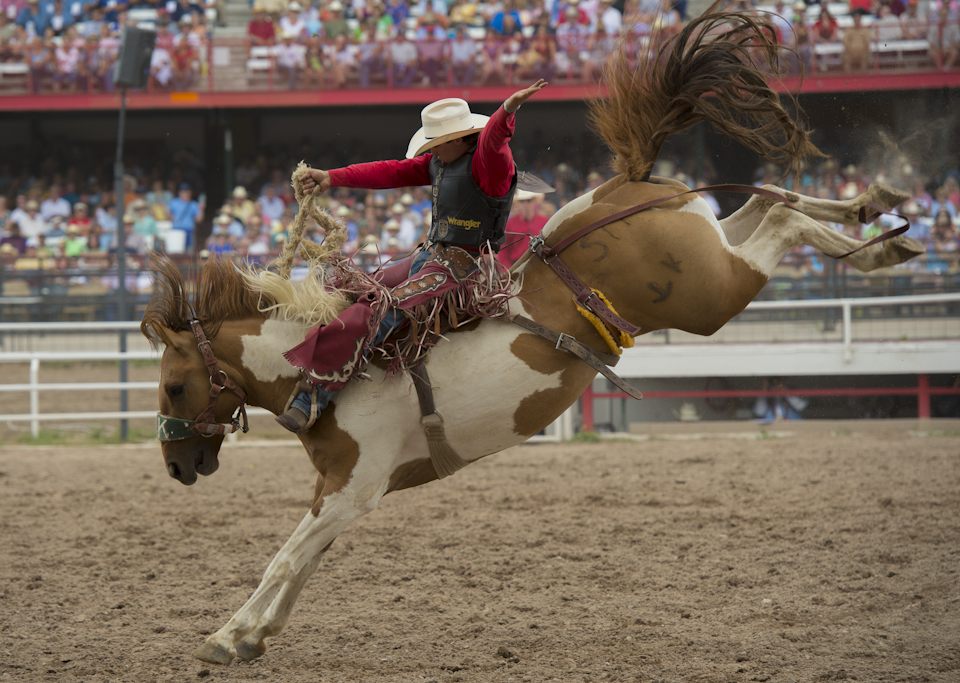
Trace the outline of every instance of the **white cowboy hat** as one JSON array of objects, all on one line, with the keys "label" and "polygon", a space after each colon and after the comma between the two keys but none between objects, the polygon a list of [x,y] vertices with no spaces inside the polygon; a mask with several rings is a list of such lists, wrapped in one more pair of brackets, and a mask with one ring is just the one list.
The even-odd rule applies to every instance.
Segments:
[{"label": "white cowboy hat", "polygon": [[541,200],[544,198],[544,194],[540,193],[537,193],[518,188],[515,193],[514,200],[517,201],[523,201],[535,199]]},{"label": "white cowboy hat", "polygon": [[471,112],[467,102],[458,98],[445,98],[427,105],[421,112],[422,128],[411,138],[405,158],[413,158],[435,146],[464,135],[479,132],[489,122],[489,117]]}]

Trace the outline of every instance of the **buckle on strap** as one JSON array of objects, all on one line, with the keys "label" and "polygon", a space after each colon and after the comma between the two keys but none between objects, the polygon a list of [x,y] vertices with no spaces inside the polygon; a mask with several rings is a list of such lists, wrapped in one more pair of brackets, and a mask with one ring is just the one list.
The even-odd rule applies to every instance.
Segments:
[{"label": "buckle on strap", "polygon": [[529,252],[536,253],[541,248],[545,241],[542,235],[538,235],[531,237],[529,245]]},{"label": "buckle on strap", "polygon": [[576,341],[575,338],[570,335],[565,334],[567,333],[560,332],[556,342],[555,349],[560,350],[563,343],[565,337],[574,341]]}]

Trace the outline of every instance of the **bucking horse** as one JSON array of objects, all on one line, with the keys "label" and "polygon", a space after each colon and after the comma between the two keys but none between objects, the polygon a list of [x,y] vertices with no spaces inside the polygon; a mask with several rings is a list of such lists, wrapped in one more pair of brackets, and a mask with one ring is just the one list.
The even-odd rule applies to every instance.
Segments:
[{"label": "bucking horse", "polygon": [[[782,54],[767,20],[746,14],[716,12],[716,6],[646,54],[621,46],[605,70],[606,94],[592,102],[592,123],[613,152],[616,177],[560,208],[511,273],[517,290],[504,317],[469,320],[444,333],[425,357],[437,412],[445,416],[445,438],[466,464],[521,443],[547,427],[583,393],[599,371],[572,348],[597,358],[611,355],[606,323],[619,319],[620,341],[668,327],[709,336],[744,309],[768,281],[775,266],[790,249],[805,243],[864,272],[893,265],[923,253],[921,244],[901,234],[877,243],[863,243],[823,226],[819,220],[856,226],[878,210],[890,210],[908,197],[900,191],[874,184],[855,200],[818,200],[767,185],[727,219],[718,221],[705,201],[679,182],[649,175],[666,138],[702,120],[774,162],[797,168],[803,157],[819,154],[802,125],[793,120],[768,82]],[[216,471],[224,434],[236,428],[236,413],[248,404],[280,414],[298,382],[298,372],[281,354],[302,341],[309,328],[304,320],[278,313],[285,306],[312,305],[309,287],[328,287],[317,277],[284,289],[267,287],[257,273],[212,258],[191,288],[169,260],[154,263],[156,290],[142,320],[141,331],[162,350],[158,404],[166,425],[180,425],[181,434],[160,439],[168,474],[187,485]],[[257,589],[227,623],[198,647],[196,658],[225,665],[236,656],[248,661],[266,653],[265,639],[281,634],[301,590],[335,539],[357,518],[373,510],[385,494],[439,479],[421,422],[417,393],[409,373],[387,373],[387,363],[373,356],[365,369],[370,381],[353,381],[323,410],[313,427],[299,437],[318,474],[313,505],[268,566]],[[600,325],[580,312],[592,299],[606,301]],[[534,321],[525,328],[511,322],[513,317]],[[570,293],[575,280],[583,295]]]}]

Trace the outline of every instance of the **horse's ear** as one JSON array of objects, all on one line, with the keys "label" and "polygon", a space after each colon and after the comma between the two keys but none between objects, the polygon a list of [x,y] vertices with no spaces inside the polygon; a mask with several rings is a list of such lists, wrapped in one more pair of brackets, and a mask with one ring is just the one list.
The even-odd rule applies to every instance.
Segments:
[{"label": "horse's ear", "polygon": [[162,344],[175,350],[180,351],[184,348],[184,343],[174,331],[158,323],[147,323],[142,326],[142,331],[153,347],[158,347]]}]

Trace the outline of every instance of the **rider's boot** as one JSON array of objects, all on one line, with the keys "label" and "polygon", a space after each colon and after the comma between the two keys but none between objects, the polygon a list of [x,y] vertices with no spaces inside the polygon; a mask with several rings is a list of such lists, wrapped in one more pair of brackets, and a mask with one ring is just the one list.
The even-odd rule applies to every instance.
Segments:
[{"label": "rider's boot", "polygon": [[[292,433],[302,433],[306,431],[311,411],[311,393],[306,391],[300,391],[286,411],[275,418],[276,422]],[[328,405],[335,393],[317,387],[317,416]]]}]

